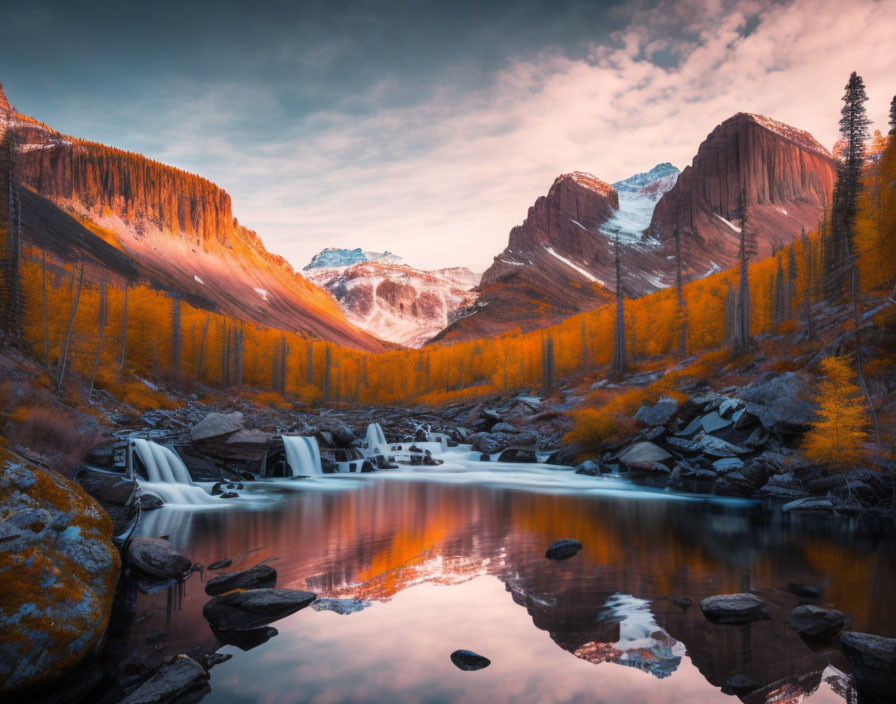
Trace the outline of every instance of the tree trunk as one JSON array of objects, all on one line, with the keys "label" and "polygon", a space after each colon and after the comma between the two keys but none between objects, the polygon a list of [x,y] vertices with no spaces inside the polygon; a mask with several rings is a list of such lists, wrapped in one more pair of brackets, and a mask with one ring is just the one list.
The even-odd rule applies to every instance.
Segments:
[{"label": "tree trunk", "polygon": [[48,296],[46,274],[46,249],[42,249],[42,283],[43,305],[44,349],[44,355],[45,367],[50,374],[50,354],[49,341],[48,318]]},{"label": "tree trunk", "polygon": [[99,330],[98,339],[88,395],[88,401],[92,398],[92,394],[94,387],[95,379],[101,355],[107,316],[107,294],[106,283],[104,280],[101,284],[99,311],[99,318],[98,322]]},{"label": "tree trunk", "polygon": [[60,360],[56,386],[57,388],[57,393],[61,393],[63,388],[64,380],[68,358],[68,353],[72,330],[78,306],[83,283],[84,271],[84,265],[82,260],[80,267],[77,286],[73,301],[66,333],[61,350]]},{"label": "tree trunk", "polygon": [[210,314],[207,315],[201,338],[200,348],[197,369],[197,380],[201,380],[202,370],[204,358],[207,332],[210,322]]},{"label": "tree trunk", "polygon": [[125,280],[124,292],[123,315],[122,319],[121,342],[121,350],[119,364],[119,370],[122,371],[125,363],[126,347],[127,320],[128,310],[128,284]]},{"label": "tree trunk", "polygon": [[180,299],[176,294],[172,297],[171,308],[171,366],[174,372],[179,373],[181,366],[181,349],[182,345],[181,324],[181,310]]}]

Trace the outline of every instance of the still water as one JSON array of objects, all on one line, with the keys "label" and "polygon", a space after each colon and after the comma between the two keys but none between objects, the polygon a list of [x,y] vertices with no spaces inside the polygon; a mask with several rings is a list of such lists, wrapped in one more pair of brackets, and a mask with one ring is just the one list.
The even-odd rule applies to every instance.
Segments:
[{"label": "still water", "polygon": [[[314,591],[323,601],[273,624],[273,628],[247,634],[245,643],[221,645],[200,612],[208,598],[198,573],[187,582],[184,593],[141,594],[129,645],[147,665],[174,653],[220,651],[235,657],[211,670],[211,691],[204,701],[232,704],[302,702],[737,702],[720,689],[731,675],[744,672],[763,688],[746,702],[844,702],[849,695],[845,662],[836,647],[809,646],[785,624],[791,608],[803,601],[783,589],[791,582],[826,585],[821,603],[851,614],[854,629],[896,637],[896,543],[841,519],[781,516],[742,501],[713,502],[639,490],[623,482],[581,477],[545,467],[449,465],[442,468],[254,486],[252,495],[221,511],[167,508],[145,515],[139,531],[145,535],[169,535],[173,546],[203,565],[232,556],[237,570],[268,560],[278,570],[278,586]],[[713,625],[704,618],[697,605],[706,595],[753,590],[768,600],[772,619],[745,626]],[[563,536],[579,539],[585,546],[575,557],[559,563],[544,559],[546,547]],[[478,672],[461,672],[448,657],[460,647],[485,655],[493,664]],[[168,632],[160,644],[146,644],[159,629]]]}]

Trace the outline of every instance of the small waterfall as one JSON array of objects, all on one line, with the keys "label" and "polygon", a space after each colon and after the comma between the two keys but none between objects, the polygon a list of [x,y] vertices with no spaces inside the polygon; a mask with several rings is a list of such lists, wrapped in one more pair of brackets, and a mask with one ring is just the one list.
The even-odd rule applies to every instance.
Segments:
[{"label": "small waterfall", "polygon": [[[137,479],[141,489],[158,496],[167,504],[186,505],[219,505],[223,502],[205,492],[202,488],[193,484],[192,479],[182,460],[173,450],[154,442],[136,438],[131,441],[129,452],[129,472]],[[134,472],[133,456],[135,452],[147,471],[147,481],[141,478]]]},{"label": "small waterfall", "polygon": [[368,451],[367,455],[388,455],[390,450],[383,431],[379,423],[371,423],[367,426],[366,439],[367,447]]},{"label": "small waterfall", "polygon": [[292,471],[292,476],[318,476],[323,474],[322,469],[320,449],[315,437],[289,436],[282,436],[287,462]]}]

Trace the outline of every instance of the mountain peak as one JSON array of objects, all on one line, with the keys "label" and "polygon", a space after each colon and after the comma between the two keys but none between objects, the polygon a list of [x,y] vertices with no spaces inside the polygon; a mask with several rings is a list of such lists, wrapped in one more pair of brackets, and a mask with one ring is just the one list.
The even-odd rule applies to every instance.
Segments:
[{"label": "mountain peak", "polygon": [[570,180],[602,195],[607,196],[614,190],[612,186],[589,173],[580,171],[573,172],[560,175],[555,181],[555,185],[565,181]]},{"label": "mountain peak", "polygon": [[659,191],[659,196],[673,185],[679,173],[679,169],[668,162],[658,164],[648,171],[636,174],[623,180],[617,182],[611,185],[620,193],[638,193],[649,186],[653,186],[649,191]]},{"label": "mountain peak", "polygon": [[302,270],[307,270],[323,268],[335,268],[346,267],[365,262],[380,262],[392,264],[404,264],[404,260],[388,251],[383,252],[365,251],[358,247],[353,249],[329,247],[314,255],[311,260]]},{"label": "mountain peak", "polygon": [[3,90],[2,83],[0,83],[0,111],[11,111],[12,108]]},{"label": "mountain peak", "polygon": [[810,133],[761,114],[742,112],[731,117],[724,122],[743,121],[750,121],[782,137],[795,144],[802,149],[814,152],[831,159],[831,153],[813,137]]}]

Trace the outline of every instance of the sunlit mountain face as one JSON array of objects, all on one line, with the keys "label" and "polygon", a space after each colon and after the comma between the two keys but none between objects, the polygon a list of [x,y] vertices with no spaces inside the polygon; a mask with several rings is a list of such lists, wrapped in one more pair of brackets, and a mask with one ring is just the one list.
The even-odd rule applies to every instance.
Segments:
[{"label": "sunlit mountain face", "polygon": [[[710,625],[696,606],[701,598],[716,593],[756,590],[782,615],[799,600],[782,589],[791,581],[827,584],[826,599],[854,615],[855,629],[874,622],[875,629],[896,632],[896,612],[874,602],[873,592],[896,582],[893,564],[880,554],[860,548],[824,523],[784,532],[768,523],[753,509],[653,499],[626,501],[462,485],[394,478],[354,488],[309,489],[264,509],[198,513],[172,511],[148,516],[140,530],[148,534],[170,533],[172,543],[206,564],[233,555],[241,568],[268,560],[279,572],[278,586],[313,590],[323,599],[319,609],[276,623],[280,636],[257,647],[260,663],[321,638],[320,627],[335,643],[358,636],[354,629],[376,628],[383,649],[400,647],[393,639],[408,638],[409,618],[425,631],[434,607],[459,623],[476,620],[478,613],[491,613],[515,633],[520,628],[543,632],[564,656],[555,665],[575,682],[586,676],[575,667],[576,661],[598,669],[613,682],[634,671],[660,682],[656,693],[706,690],[693,701],[710,701],[731,674],[744,671],[769,691],[767,701],[796,701],[818,689],[824,668],[846,669],[839,655],[809,649],[781,618],[740,627]],[[181,603],[172,612],[162,594],[140,596],[138,611],[150,617],[136,625],[130,639],[147,663],[199,640],[207,646],[216,642],[200,612],[205,599],[198,579],[188,581]],[[579,556],[559,563],[544,559],[546,545],[563,536],[577,536],[585,545]],[[516,647],[497,639],[489,656],[510,657],[498,679],[516,676]],[[170,633],[160,652],[140,645],[148,632],[162,628]],[[404,659],[426,669],[428,648],[403,654]],[[857,589],[850,574],[876,574],[875,584]],[[371,676],[362,663],[352,676],[361,683]],[[259,666],[251,658],[238,660],[245,667]]]}]

